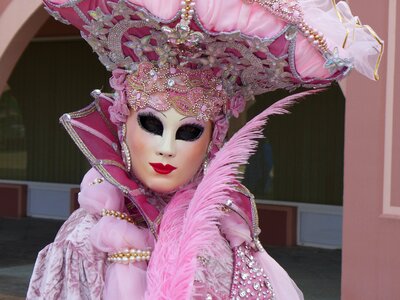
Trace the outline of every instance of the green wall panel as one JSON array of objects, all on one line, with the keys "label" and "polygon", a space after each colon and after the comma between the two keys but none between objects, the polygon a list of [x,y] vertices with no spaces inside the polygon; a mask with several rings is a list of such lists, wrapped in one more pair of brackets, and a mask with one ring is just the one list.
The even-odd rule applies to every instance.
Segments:
[{"label": "green wall panel", "polygon": [[[290,114],[272,117],[264,132],[266,139],[260,142],[260,147],[256,154],[252,157],[246,169],[244,182],[258,198],[265,199],[337,205],[342,205],[343,183],[343,158],[344,136],[344,111],[345,105],[344,98],[339,87],[336,85],[319,94],[308,97],[292,107]],[[287,95],[285,91],[278,91],[260,97],[248,110],[248,120],[279,99]],[[269,178],[268,188],[264,188]],[[272,177],[270,170],[273,165]],[[265,150],[267,144],[269,152]]]},{"label": "green wall panel", "polygon": [[15,68],[9,82],[13,96],[17,99],[25,129],[26,138],[27,161],[25,178],[14,177],[11,173],[6,174],[0,173],[1,178],[22,179],[37,181],[69,183],[79,183],[83,175],[89,167],[83,156],[59,123],[58,119],[63,113],[78,110],[91,102],[90,93],[94,88],[108,87],[108,73],[98,61],[97,57],[83,41],[71,41],[34,42],[29,45]]}]

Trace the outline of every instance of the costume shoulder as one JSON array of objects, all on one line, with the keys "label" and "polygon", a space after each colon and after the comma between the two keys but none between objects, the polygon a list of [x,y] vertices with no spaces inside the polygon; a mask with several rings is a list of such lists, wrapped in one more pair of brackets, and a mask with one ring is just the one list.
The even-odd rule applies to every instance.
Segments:
[{"label": "costume shoulder", "polygon": [[258,219],[258,215],[254,196],[245,186],[240,183],[235,183],[230,193],[230,197],[225,204],[225,208],[234,212],[248,225],[252,239],[253,238],[257,237],[260,232]]}]

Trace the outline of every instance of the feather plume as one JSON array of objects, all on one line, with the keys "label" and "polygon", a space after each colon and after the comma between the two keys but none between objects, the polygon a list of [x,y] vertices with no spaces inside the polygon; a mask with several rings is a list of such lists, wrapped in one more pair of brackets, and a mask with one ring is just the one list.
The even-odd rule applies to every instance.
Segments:
[{"label": "feather plume", "polygon": [[287,97],[275,103],[251,120],[232,137],[216,155],[209,165],[206,173],[195,191],[179,193],[170,203],[165,212],[161,225],[159,237],[153,252],[147,275],[147,284],[146,299],[175,299],[180,300],[189,299],[193,291],[194,278],[197,265],[197,256],[200,250],[212,247],[212,241],[215,237],[215,233],[219,220],[223,213],[220,207],[227,199],[232,188],[231,184],[235,182],[239,173],[238,169],[240,165],[247,163],[248,159],[256,151],[257,139],[263,138],[262,131],[270,116],[288,113],[287,108],[296,102],[301,98],[315,93],[320,90],[312,90]]}]

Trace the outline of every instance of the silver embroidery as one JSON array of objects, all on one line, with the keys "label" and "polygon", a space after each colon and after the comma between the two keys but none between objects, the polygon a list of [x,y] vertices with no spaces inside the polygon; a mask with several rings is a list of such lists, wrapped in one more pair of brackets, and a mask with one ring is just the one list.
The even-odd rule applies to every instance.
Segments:
[{"label": "silver embroidery", "polygon": [[[132,70],[136,68],[138,62],[150,60],[156,62],[160,68],[168,63],[184,65],[189,64],[198,68],[218,67],[223,73],[223,82],[225,90],[232,96],[241,93],[247,99],[253,99],[255,95],[261,94],[281,88],[290,90],[316,82],[324,86],[333,80],[343,77],[343,68],[351,68],[351,61],[340,60],[334,53],[324,52],[325,66],[333,73],[330,79],[316,78],[301,78],[296,69],[295,59],[296,39],[302,32],[303,25],[298,22],[303,16],[297,0],[247,0],[248,3],[257,3],[266,9],[288,21],[290,23],[272,37],[265,38],[259,37],[252,37],[236,32],[217,33],[207,31],[202,25],[193,6],[192,20],[200,27],[197,31],[181,22],[177,26],[167,25],[179,18],[180,11],[170,20],[163,20],[154,16],[145,9],[134,5],[125,0],[121,0],[117,2],[107,1],[108,9],[98,7],[84,15],[77,5],[81,1],[75,0],[68,3],[86,23],[82,35],[99,56],[99,60],[111,71],[117,68]],[[289,43],[287,51],[276,56],[270,52],[271,44],[282,38]]]},{"label": "silver embroidery", "polygon": [[72,24],[67,20],[62,17],[58,11],[54,11],[49,8],[50,7],[44,6],[44,8],[55,20],[67,25],[68,25]]}]

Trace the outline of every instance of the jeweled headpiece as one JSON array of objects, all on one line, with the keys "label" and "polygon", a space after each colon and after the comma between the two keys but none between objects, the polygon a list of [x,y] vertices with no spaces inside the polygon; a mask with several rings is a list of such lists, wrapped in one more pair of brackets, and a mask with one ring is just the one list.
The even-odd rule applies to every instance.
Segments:
[{"label": "jeweled headpiece", "polygon": [[72,24],[81,30],[82,35],[98,55],[101,62],[111,71],[116,69],[135,70],[140,62],[151,62],[158,68],[171,65],[201,70],[213,68],[220,70],[223,87],[231,98],[242,94],[242,99],[252,99],[257,95],[280,88],[293,89],[300,86],[311,87],[325,86],[343,77],[354,67],[368,77],[377,79],[377,68],[382,55],[383,43],[370,27],[362,25],[359,19],[353,16],[347,4],[343,1],[338,2],[325,0],[302,1],[298,0],[224,0],[214,1],[174,0],[96,0],[97,7],[87,0],[44,0],[48,11],[58,20]]},{"label": "jeweled headpiece", "polygon": [[152,107],[159,111],[164,111],[168,110],[172,107],[182,115],[195,117],[200,120],[207,121],[216,117],[227,103],[228,97],[222,86],[222,82],[211,69],[205,70],[193,70],[177,66],[166,66],[159,68],[155,67],[151,62],[139,63],[137,71],[131,74],[126,77],[125,88],[128,105],[135,111],[148,106]]}]

